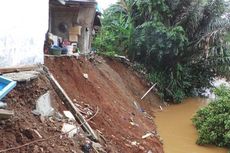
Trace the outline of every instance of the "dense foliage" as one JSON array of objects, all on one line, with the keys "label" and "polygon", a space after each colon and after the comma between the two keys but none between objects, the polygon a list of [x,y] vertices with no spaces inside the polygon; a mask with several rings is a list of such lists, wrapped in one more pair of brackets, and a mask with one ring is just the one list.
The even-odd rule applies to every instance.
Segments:
[{"label": "dense foliage", "polygon": [[217,99],[209,104],[208,106],[201,109],[197,112],[193,119],[194,124],[198,130],[199,137],[198,138],[197,143],[200,144],[212,144],[223,147],[227,147],[230,148],[230,88],[225,86],[221,86],[214,91],[217,97]]},{"label": "dense foliage", "polygon": [[210,82],[217,75],[229,75],[229,66],[230,60],[227,40],[229,39],[228,34],[230,23],[228,17],[228,3],[224,0],[120,0],[117,4],[110,7],[104,14],[102,21],[102,29],[94,41],[94,45],[98,50],[111,55],[115,53],[127,56],[132,60],[144,64],[148,71],[148,77],[152,82],[156,82],[160,94],[163,99],[170,101],[179,102],[185,97],[201,93],[203,89],[211,86]]}]

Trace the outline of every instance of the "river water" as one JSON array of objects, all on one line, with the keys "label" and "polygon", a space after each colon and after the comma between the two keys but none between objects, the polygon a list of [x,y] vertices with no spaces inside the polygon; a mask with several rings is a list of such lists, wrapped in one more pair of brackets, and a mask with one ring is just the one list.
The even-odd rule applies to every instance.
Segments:
[{"label": "river water", "polygon": [[206,99],[198,98],[191,98],[186,100],[181,104],[175,105],[171,105],[156,113],[155,112],[156,118],[156,124],[158,128],[158,131],[160,135],[163,140],[164,148],[165,153],[228,153],[227,149],[220,148],[212,146],[200,146],[195,143],[197,138],[197,132],[195,128],[192,123],[191,119],[192,117],[198,109],[199,108],[204,106],[208,104]]}]

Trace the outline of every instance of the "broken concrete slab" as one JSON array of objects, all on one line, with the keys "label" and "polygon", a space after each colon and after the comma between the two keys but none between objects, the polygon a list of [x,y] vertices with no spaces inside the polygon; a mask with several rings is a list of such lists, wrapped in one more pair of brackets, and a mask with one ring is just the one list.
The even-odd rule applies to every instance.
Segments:
[{"label": "broken concrete slab", "polygon": [[51,104],[51,100],[50,91],[48,91],[48,92],[41,96],[39,98],[36,103],[36,109],[31,112],[36,115],[40,115],[45,117],[52,116],[54,112],[54,109]]},{"label": "broken concrete slab", "polygon": [[7,110],[1,109],[0,110],[0,120],[5,119],[9,119],[10,117],[14,116],[14,111]]},{"label": "broken concrete slab", "polygon": [[55,111],[53,115],[54,119],[60,122],[61,120],[62,122],[63,117],[64,116],[60,113],[56,111]]},{"label": "broken concrete slab", "polygon": [[92,142],[92,147],[95,148],[93,149],[98,151],[96,152],[105,153],[107,152],[104,150],[102,145],[98,143]]},{"label": "broken concrete slab", "polygon": [[70,138],[74,137],[74,135],[80,132],[80,128],[75,125],[70,124],[66,123],[63,123],[63,126],[61,131],[64,133],[68,134],[69,139]]},{"label": "broken concrete slab", "polygon": [[38,77],[40,73],[36,71],[22,71],[24,72],[9,73],[3,75],[3,76],[18,82],[24,82],[31,81],[38,78]]},{"label": "broken concrete slab", "polygon": [[63,111],[63,112],[65,116],[66,117],[71,121],[76,121],[74,116],[73,115],[70,111]]}]

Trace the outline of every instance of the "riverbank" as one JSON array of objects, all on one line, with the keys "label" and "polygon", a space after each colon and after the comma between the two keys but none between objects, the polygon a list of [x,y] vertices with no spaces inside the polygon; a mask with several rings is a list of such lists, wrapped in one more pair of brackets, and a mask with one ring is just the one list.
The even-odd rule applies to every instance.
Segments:
[{"label": "riverbank", "polygon": [[197,137],[197,132],[195,128],[192,123],[191,119],[197,110],[201,107],[205,106],[207,103],[207,99],[199,98],[190,98],[181,103],[182,104],[172,105],[165,107],[160,113],[160,111],[155,114],[156,116],[156,122],[158,129],[160,135],[163,140],[163,145],[165,153],[183,153],[187,152],[192,153],[228,153],[227,149],[215,147],[216,146],[200,146],[196,144],[195,144]]}]

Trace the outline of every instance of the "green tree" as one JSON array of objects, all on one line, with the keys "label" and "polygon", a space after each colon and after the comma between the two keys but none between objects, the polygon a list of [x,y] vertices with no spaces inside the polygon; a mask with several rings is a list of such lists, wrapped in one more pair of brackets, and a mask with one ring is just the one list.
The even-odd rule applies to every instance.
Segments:
[{"label": "green tree", "polygon": [[230,63],[229,56],[229,47],[226,40],[230,24],[228,16],[228,3],[224,0],[121,0],[115,5],[109,8],[104,15],[102,31],[96,39],[98,49],[107,52],[115,52],[119,54],[127,55],[132,61],[136,61],[145,65],[148,71],[150,80],[157,83],[159,93],[163,99],[176,102],[180,102],[184,97],[194,95],[194,93],[200,93],[206,88],[211,86],[210,82],[216,75],[227,75]]}]

